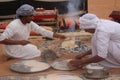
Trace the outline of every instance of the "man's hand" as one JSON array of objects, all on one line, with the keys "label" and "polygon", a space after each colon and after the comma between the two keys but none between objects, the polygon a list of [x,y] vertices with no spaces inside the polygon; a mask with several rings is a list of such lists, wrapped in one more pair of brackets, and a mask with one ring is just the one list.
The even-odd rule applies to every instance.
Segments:
[{"label": "man's hand", "polygon": [[66,39],[66,36],[60,34],[54,33],[53,37],[61,39]]},{"label": "man's hand", "polygon": [[61,39],[66,39],[66,36],[62,35],[59,35],[58,38]]},{"label": "man's hand", "polygon": [[69,63],[69,65],[73,66],[74,67],[78,67],[79,68],[83,66],[82,62],[80,61],[82,60],[75,59],[73,61],[72,59]]},{"label": "man's hand", "polygon": [[80,67],[90,63],[96,63],[101,61],[105,59],[101,57],[100,57],[97,55],[89,58],[81,59],[75,59],[70,61],[69,64],[73,65],[71,66]]}]

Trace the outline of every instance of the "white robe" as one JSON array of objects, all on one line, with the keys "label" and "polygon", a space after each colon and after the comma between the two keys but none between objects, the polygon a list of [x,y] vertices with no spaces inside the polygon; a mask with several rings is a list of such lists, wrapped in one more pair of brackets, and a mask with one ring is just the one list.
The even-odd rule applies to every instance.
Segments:
[{"label": "white robe", "polygon": [[[8,25],[4,32],[2,34],[1,33],[0,40],[8,39],[15,40],[28,40],[29,36],[30,36],[30,32],[31,30],[36,31],[36,32],[42,34],[40,35],[48,37],[53,38],[53,32],[50,31],[43,28],[32,21],[29,23],[25,25],[22,23],[21,23],[20,19],[16,19],[14,20],[9,24]],[[4,45],[4,49],[6,53],[10,56],[15,58],[28,59],[34,58],[40,56],[41,54],[40,50],[38,50],[36,46],[31,44],[26,44],[28,45]]]},{"label": "white robe", "polygon": [[98,25],[98,27],[97,27],[92,39],[92,56],[98,55],[99,56],[105,59],[106,60],[104,60],[98,63],[100,64],[107,68],[120,68],[120,24],[118,23],[106,20],[101,20],[101,21]]}]

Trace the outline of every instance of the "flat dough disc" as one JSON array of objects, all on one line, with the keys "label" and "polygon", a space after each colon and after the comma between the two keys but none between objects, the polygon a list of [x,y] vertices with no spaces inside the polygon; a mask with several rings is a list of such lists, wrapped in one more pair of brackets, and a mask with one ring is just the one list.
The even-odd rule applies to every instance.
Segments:
[{"label": "flat dough disc", "polygon": [[68,64],[71,59],[67,59],[65,60],[57,60],[53,62],[51,66],[55,69],[60,70],[75,70],[77,68],[68,66]]},{"label": "flat dough disc", "polygon": [[51,67],[50,66],[50,65],[44,62],[42,62],[35,60],[26,60],[18,62],[17,62],[11,65],[10,68],[15,71],[20,72],[36,72],[45,70]]}]

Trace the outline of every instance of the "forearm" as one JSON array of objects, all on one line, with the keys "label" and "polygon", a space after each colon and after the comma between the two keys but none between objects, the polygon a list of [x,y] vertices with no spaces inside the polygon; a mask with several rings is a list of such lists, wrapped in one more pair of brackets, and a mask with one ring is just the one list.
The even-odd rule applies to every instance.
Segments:
[{"label": "forearm", "polygon": [[84,55],[82,56],[86,56],[92,54],[92,50],[91,49],[86,52],[82,54]]},{"label": "forearm", "polygon": [[81,62],[81,64],[86,64],[99,62],[103,60],[104,60],[104,59],[98,56],[94,56],[94,57],[83,59]]},{"label": "forearm", "polygon": [[0,44],[11,45],[25,45],[31,42],[24,40],[14,40],[6,39],[1,41],[0,40]]},{"label": "forearm", "polygon": [[18,44],[18,41],[11,40],[7,39],[0,41],[0,44],[11,45],[12,45],[15,44],[13,45]]},{"label": "forearm", "polygon": [[102,58],[96,55],[96,56],[90,58],[78,59],[74,59],[69,62],[70,64],[71,65],[77,67],[81,66],[81,67],[87,64],[92,63],[100,62],[101,61],[105,59],[103,58]]}]

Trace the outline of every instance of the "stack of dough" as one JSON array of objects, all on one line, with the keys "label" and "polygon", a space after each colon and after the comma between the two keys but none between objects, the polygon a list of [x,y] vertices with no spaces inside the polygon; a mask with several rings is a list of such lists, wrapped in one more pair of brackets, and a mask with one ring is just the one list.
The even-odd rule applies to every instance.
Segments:
[{"label": "stack of dough", "polygon": [[74,40],[66,40],[62,42],[61,47],[67,49],[71,49],[77,47],[77,45],[76,45]]}]

